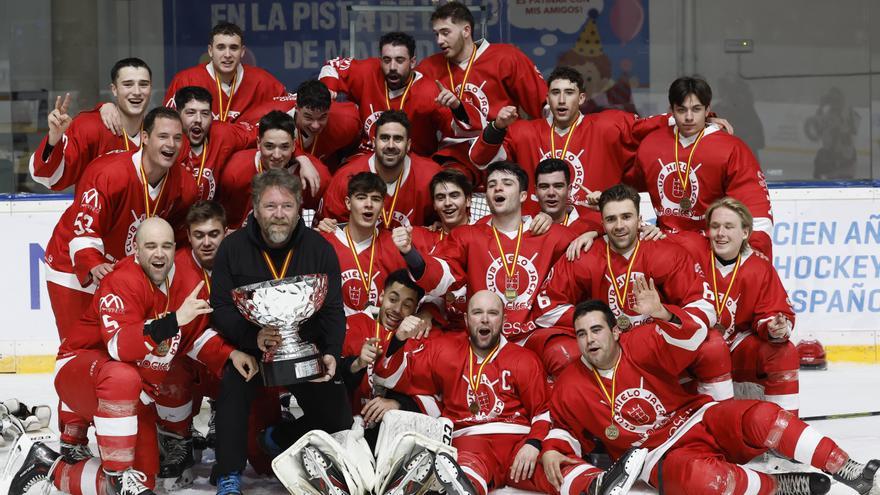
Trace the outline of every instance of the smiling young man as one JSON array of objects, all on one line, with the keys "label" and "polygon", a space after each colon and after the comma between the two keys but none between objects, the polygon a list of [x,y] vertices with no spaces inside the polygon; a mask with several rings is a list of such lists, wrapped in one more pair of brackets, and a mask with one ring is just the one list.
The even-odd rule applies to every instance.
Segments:
[{"label": "smiling young man", "polygon": [[422,156],[429,157],[438,150],[444,137],[462,137],[473,134],[482,128],[482,115],[471,103],[463,103],[453,92],[415,70],[415,40],[409,35],[400,31],[383,34],[379,41],[380,56],[361,60],[349,58],[339,58],[329,61],[321,70],[320,79],[333,93],[347,93],[349,100],[358,104],[363,131],[362,149],[372,149],[373,128],[377,118],[383,111],[396,109],[405,111],[412,125],[411,132],[412,152]]},{"label": "smiling young man", "polygon": [[135,251],[135,231],[146,218],[158,216],[168,219],[173,223],[182,219],[186,211],[196,198],[195,184],[177,160],[183,138],[182,124],[176,111],[161,107],[149,112],[144,120],[144,129],[141,133],[142,148],[124,152],[107,154],[94,161],[77,185],[73,203],[62,215],[46,248],[46,276],[49,295],[61,339],[70,338],[73,326],[89,304],[101,279],[113,270],[114,263]]},{"label": "smiling young man", "polygon": [[554,428],[543,444],[543,461],[549,477],[559,483],[558,468],[565,457],[576,457],[593,449],[594,438],[600,438],[614,459],[635,444],[649,450],[639,478],[662,491],[686,495],[707,493],[801,495],[825,494],[830,490],[830,481],[824,473],[812,472],[765,474],[742,465],[772,448],[780,455],[814,467],[862,494],[870,493],[880,461],[872,460],[867,465],[856,462],[831,439],[775,404],[752,400],[733,400],[714,402],[709,396],[686,393],[678,383],[678,375],[695,360],[694,348],[687,344],[705,338],[707,330],[677,308],[672,310],[678,317],[676,322],[663,321],[664,307],[656,290],[643,278],[635,284],[639,312],[654,315],[654,320],[622,333],[615,323],[616,316],[605,302],[594,300],[579,303],[573,316],[581,357],[559,377],[550,402],[550,414]]},{"label": "smiling young man", "polygon": [[218,180],[231,156],[238,151],[251,147],[256,143],[257,129],[246,123],[232,124],[220,121],[214,122],[211,114],[212,96],[210,92],[200,86],[185,86],[175,93],[175,102],[180,114],[184,132],[187,138],[182,154],[184,165],[192,175],[198,187],[200,199],[212,200],[217,192]]},{"label": "smiling young man", "polygon": [[242,113],[275,97],[280,97],[286,94],[285,86],[268,72],[260,68],[242,63],[242,58],[245,52],[243,32],[239,26],[226,22],[221,22],[213,27],[207,51],[211,60],[205,66],[199,65],[181,71],[176,74],[167,88],[164,101],[167,106],[174,108],[176,104],[174,97],[179,89],[186,86],[200,86],[211,92],[213,99],[211,110],[213,119],[225,122],[235,122]]},{"label": "smiling young man", "polygon": [[771,262],[753,250],[749,243],[753,227],[753,218],[744,204],[732,198],[726,197],[713,202],[706,211],[708,238],[696,232],[682,232],[670,237],[686,248],[701,266],[710,285],[719,318],[715,327],[730,347],[735,395],[739,398],[756,398],[772,402],[797,415],[799,407],[798,352],[789,339],[793,331],[795,316],[784,287]]},{"label": "smiling young man", "polygon": [[580,235],[588,231],[597,231],[601,230],[601,224],[595,222],[592,215],[588,215],[588,210],[585,206],[571,204],[569,200],[571,185],[571,173],[568,165],[565,161],[555,158],[547,158],[538,163],[535,173],[535,194],[541,211],[549,216],[553,222],[567,228],[576,235]]},{"label": "smiling young man", "polygon": [[65,424],[94,423],[100,458],[73,460],[61,458],[41,443],[35,443],[11,484],[10,493],[21,495],[42,475],[59,489],[70,494],[103,493],[118,495],[151,495],[159,465],[159,452],[156,434],[156,409],[153,403],[172,363],[186,355],[203,363],[216,374],[227,364],[246,381],[256,373],[257,363],[254,358],[231,347],[213,331],[193,321],[212,312],[209,303],[198,296],[205,283],[202,279],[180,279],[174,269],[174,229],[163,219],[151,216],[137,227],[135,253],[119,262],[116,269],[105,277],[91,305],[82,315],[76,336],[63,341],[57,357],[54,383],[61,403],[60,418]]},{"label": "smiling young man", "polygon": [[640,190],[648,190],[657,216],[657,225],[666,232],[691,231],[699,232],[705,229],[705,214],[708,206],[718,199],[728,196],[742,201],[754,215],[754,230],[750,238],[751,245],[767,257],[772,259],[772,211],[765,177],[755,157],[743,140],[725,132],[715,124],[706,125],[712,97],[711,87],[704,80],[691,77],[681,77],[669,86],[668,99],[672,115],[664,126],[647,135],[639,146],[636,158],[636,183],[641,182]]},{"label": "smiling young man", "polygon": [[108,129],[102,122],[99,110],[101,105],[92,110],[80,112],[74,119],[68,113],[71,100],[69,93],[56,99],[54,108],[48,115],[49,132],[30,158],[29,169],[34,181],[56,191],[65,189],[78,182],[88,164],[100,155],[113,151],[135,151],[140,147],[143,122],[151,96],[151,70],[143,60],[136,58],[126,58],[115,63],[110,72],[110,86],[116,105],[120,110],[122,133],[116,134]]},{"label": "smiling young man", "polygon": [[[536,168],[541,159],[556,158],[565,161],[570,166],[571,182],[569,197],[573,204],[584,206],[595,205],[595,198],[589,195],[594,191],[601,191],[623,181],[633,164],[638,143],[645,134],[666,124],[666,116],[658,116],[642,119],[633,114],[617,110],[608,110],[596,114],[584,115],[580,113],[579,106],[585,98],[583,76],[571,67],[557,67],[549,76],[547,97],[551,114],[544,119],[518,121],[518,109],[512,105],[501,108],[492,123],[486,126],[480,138],[475,141],[470,151],[470,159],[481,169],[493,161],[510,160],[521,164],[528,175],[530,183],[529,194],[534,194],[533,182]],[[594,212],[589,214],[597,223],[600,217]],[[535,205],[533,201],[530,207],[533,211]]]},{"label": "smiling young man", "polygon": [[[708,284],[699,268],[687,252],[671,240],[643,241],[639,239],[639,194],[629,186],[620,184],[604,190],[598,201],[606,235],[594,242],[588,252],[573,261],[563,258],[555,264],[537,299],[538,304],[531,311],[536,326],[559,332],[553,339],[568,350],[567,354],[555,353],[548,371],[557,376],[577,355],[572,328],[574,307],[572,302],[588,297],[602,298],[608,302],[624,331],[634,325],[651,320],[652,316],[639,313],[635,307],[636,300],[632,286],[636,280],[645,279],[656,285],[667,308],[678,308],[704,330],[714,325],[717,318]],[[709,393],[720,400],[732,397],[731,369],[723,340],[715,332],[706,343],[697,342],[693,345],[701,347],[700,358],[692,369],[701,382],[701,392]],[[671,310],[663,315],[666,321],[673,317]]]},{"label": "smiling young man", "polygon": [[361,128],[357,105],[350,102],[333,102],[330,91],[323,82],[316,80],[306,80],[299,85],[295,94],[275,98],[244,113],[239,120],[256,124],[271,111],[276,110],[286,113],[295,120],[297,145],[302,151],[319,159],[334,171],[338,168],[344,154],[355,149],[361,137]]},{"label": "smiling young man", "polygon": [[386,194],[386,184],[378,175],[371,172],[359,172],[349,180],[345,204],[349,214],[348,222],[337,224],[333,231],[321,233],[334,249],[339,260],[342,280],[342,297],[346,316],[361,312],[371,312],[379,303],[380,288],[384,286],[385,278],[393,271],[405,268],[405,264],[393,241],[389,230],[378,227]]},{"label": "smiling young man", "polygon": [[423,225],[434,216],[430,198],[426,193],[432,178],[441,168],[432,160],[421,157],[410,152],[411,143],[410,134],[411,124],[405,113],[399,110],[382,112],[375,124],[374,153],[367,155],[362,155],[348,163],[336,172],[325,194],[320,212],[322,217],[344,222],[348,220],[348,212],[345,202],[349,179],[360,172],[371,172],[377,174],[386,185],[387,194],[380,212],[380,225],[387,230],[397,226]]},{"label": "smiling young man", "polygon": [[226,209],[230,229],[235,230],[241,228],[251,211],[251,179],[267,169],[283,169],[299,176],[304,184],[317,177],[317,190],[310,189],[303,194],[303,208],[316,209],[331,180],[330,172],[322,162],[313,156],[302,154],[298,149],[296,143],[297,133],[293,117],[281,111],[271,111],[259,120],[258,129],[257,149],[242,150],[232,156],[219,177],[219,199]]},{"label": "smiling young man", "polygon": [[405,228],[394,229],[393,236],[415,280],[430,296],[443,297],[451,290],[466,284],[468,296],[485,288],[503,298],[506,316],[503,332],[506,339],[534,350],[542,358],[546,350],[543,337],[532,334],[535,328],[529,318],[529,310],[535,303],[541,284],[558,258],[562,255],[574,236],[562,227],[553,224],[543,235],[534,235],[530,229],[533,218],[522,214],[522,204],[526,197],[527,181],[525,172],[516,164],[508,162],[496,162],[489,166],[487,182],[487,200],[491,214],[490,221],[456,227],[431,255],[413,247],[411,231]]}]

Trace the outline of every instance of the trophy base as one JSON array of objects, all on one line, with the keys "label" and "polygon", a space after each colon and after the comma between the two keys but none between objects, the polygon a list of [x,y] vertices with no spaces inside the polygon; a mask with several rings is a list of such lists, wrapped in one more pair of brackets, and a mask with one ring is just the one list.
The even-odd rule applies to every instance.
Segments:
[{"label": "trophy base", "polygon": [[294,359],[265,362],[259,362],[259,364],[264,386],[284,386],[303,382],[318,378],[324,375],[325,369],[319,355],[311,355]]}]

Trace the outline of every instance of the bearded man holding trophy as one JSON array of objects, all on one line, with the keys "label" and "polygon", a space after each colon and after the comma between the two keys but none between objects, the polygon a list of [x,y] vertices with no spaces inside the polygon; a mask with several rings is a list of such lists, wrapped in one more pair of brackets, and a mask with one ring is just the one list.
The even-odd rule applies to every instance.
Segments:
[{"label": "bearded man holding trophy", "polygon": [[263,387],[286,387],[297,400],[304,414],[293,422],[274,427],[272,440],[280,445],[289,445],[305,432],[316,429],[331,433],[351,428],[353,417],[345,387],[335,373],[345,334],[345,320],[341,296],[339,263],[334,250],[318,233],[306,227],[300,216],[302,185],[298,177],[283,170],[270,169],[254,177],[252,184],[253,211],[242,228],[226,237],[218,249],[211,281],[212,322],[215,329],[240,350],[257,357],[260,362],[260,376],[247,382],[230,366],[224,372],[216,408],[216,461],[211,478],[217,482],[218,493],[241,493],[240,475],[245,467],[248,443],[248,419],[252,402]]}]

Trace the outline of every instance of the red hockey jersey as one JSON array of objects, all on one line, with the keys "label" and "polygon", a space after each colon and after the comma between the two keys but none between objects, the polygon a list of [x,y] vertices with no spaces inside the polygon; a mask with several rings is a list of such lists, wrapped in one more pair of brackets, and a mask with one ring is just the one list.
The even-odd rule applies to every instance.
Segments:
[{"label": "red hockey jersey", "polygon": [[42,159],[48,140],[48,135],[43,138],[35,152],[31,156],[29,162],[29,171],[34,181],[52,190],[58,191],[68,188],[78,182],[87,166],[100,155],[113,151],[136,151],[140,146],[140,135],[132,137],[114,135],[102,122],[99,111],[101,104],[93,109],[81,112],[74,118],[60,140],[54,147],[47,160]]},{"label": "red hockey jersey", "polygon": [[157,287],[151,282],[132,256],[124,259],[103,279],[91,305],[78,324],[80,328],[60,345],[59,359],[74,355],[77,350],[104,347],[114,360],[138,364],[146,395],[141,397],[145,403],[157,395],[158,389],[175,358],[187,356],[201,362],[218,375],[234,348],[226,343],[217,333],[207,327],[207,318],[198,319],[183,327],[172,337],[158,343],[144,333],[144,326],[151,321],[177,309],[203,276],[190,270],[173,267],[165,283]]},{"label": "red hockey jersey", "polygon": [[224,168],[235,153],[241,150],[256,146],[257,129],[246,122],[233,124],[217,121],[211,124],[208,135],[201,148],[200,153],[196,154],[193,150],[188,140],[184,140],[184,144],[181,150],[182,163],[196,181],[199,194],[199,199],[210,200],[215,198],[217,192],[218,182]]},{"label": "red hockey jersey", "polygon": [[[489,144],[481,135],[473,144],[470,151],[470,159],[479,167],[485,167],[493,161],[508,160],[518,163],[526,172],[529,178],[529,194],[534,202],[534,174],[540,160],[552,157],[560,158],[568,163],[571,171],[571,201],[577,205],[587,206],[585,191],[580,186],[584,186],[592,191],[601,191],[621,182],[631,170],[639,143],[645,135],[667,123],[667,119],[664,115],[640,119],[633,114],[615,110],[608,110],[600,113],[582,116],[568,131],[561,134],[554,129],[551,143],[552,118],[516,121],[507,128],[507,133],[502,144]],[[599,219],[598,212],[592,211],[589,215],[598,223]]]},{"label": "red hockey jersey", "polygon": [[[253,209],[251,181],[254,176],[263,171],[259,150],[247,149],[234,154],[229,160],[219,177],[219,191],[217,198],[225,208],[227,216],[228,228],[235,230],[242,227]],[[314,195],[307,191],[303,191],[303,209],[316,209],[323,194],[329,186],[331,175],[328,169],[321,161],[314,157],[306,154],[319,173],[320,179],[320,185],[318,194]],[[291,174],[299,175],[299,163],[292,159],[288,168]]]},{"label": "red hockey jersey", "polygon": [[[329,111],[326,127],[316,136],[311,136],[304,142],[298,140],[297,144],[303,151],[317,157],[334,170],[338,167],[341,158],[339,152],[356,146],[360,142],[361,129],[357,106],[350,102],[332,102]],[[244,113],[240,120],[256,125],[263,116],[273,110],[283,111],[295,118],[296,104],[297,100],[295,94],[282,97],[276,97]]]},{"label": "red hockey jersey", "polygon": [[477,42],[475,58],[465,81],[465,74],[468,68],[468,61],[458,64],[448,62],[443,53],[436,53],[423,60],[417,65],[417,70],[426,76],[429,81],[438,81],[458,95],[464,83],[463,97],[469,99],[489,120],[493,120],[499,110],[505,106],[516,106],[522,108],[532,119],[542,117],[548,88],[546,83],[531,59],[512,44],[490,43],[485,39]]},{"label": "red hockey jersey", "polygon": [[[396,182],[388,184],[388,190],[384,202],[383,212],[380,216],[380,224],[391,230],[396,226],[415,225],[423,225],[434,216],[433,204],[429,192],[431,178],[440,171],[439,165],[433,161],[410,153],[405,161],[399,187]],[[344,199],[347,195],[349,179],[359,172],[371,172],[376,173],[375,154],[358,156],[341,168],[335,173],[328,189],[323,198],[320,210],[322,218],[333,218],[341,222],[348,221],[348,212],[345,206]],[[387,225],[381,217],[388,214],[391,220]]]},{"label": "red hockey jersey", "polygon": [[174,100],[175,93],[180,89],[187,86],[199,86],[212,93],[212,112],[214,120],[220,120],[226,122],[234,122],[238,120],[240,115],[248,110],[276,97],[286,96],[287,92],[284,85],[268,72],[261,68],[249,65],[240,64],[230,87],[225,84],[220,84],[215,78],[214,65],[210,62],[205,65],[199,65],[182,70],[176,74],[167,88],[164,101],[167,107],[176,108]]},{"label": "red hockey jersey", "polygon": [[[545,377],[542,366],[535,353],[510,343],[502,335],[498,350],[478,374],[482,360],[469,352],[470,344],[468,336],[465,332],[452,332],[421,341],[415,346],[402,348],[379,359],[374,369],[376,383],[398,392],[414,396],[428,415],[448,417],[453,423],[453,436],[496,434],[518,434],[540,441],[546,436],[550,426],[546,409],[547,394]],[[469,408],[472,402],[477,404],[478,412],[472,413]],[[476,382],[475,391],[471,381]],[[442,402],[438,401],[437,396],[442,397]]]},{"label": "red hockey jersey", "polygon": [[[553,265],[560,257],[574,237],[567,229],[554,224],[544,235],[536,236],[530,232],[531,217],[523,217],[522,236],[518,259],[514,260],[517,244],[517,232],[508,233],[498,232],[497,242],[491,222],[456,227],[447,240],[440,244],[432,255],[422,254],[426,264],[424,274],[417,282],[430,296],[443,297],[451,289],[466,283],[468,298],[476,292],[485,289],[495,292],[505,303],[505,317],[503,335],[512,341],[519,341],[528,337],[534,328],[529,318],[529,312],[535,301],[542,283]],[[514,267],[515,274],[509,279],[497,243],[500,242],[508,266]],[[505,293],[508,288],[516,290],[516,297],[512,301],[505,298]]]},{"label": "red hockey jersey", "polygon": [[182,166],[174,165],[156,188],[148,185],[149,199],[145,198],[145,187],[140,174],[142,151],[113,153],[102,156],[92,164],[77,185],[73,202],[63,214],[55,228],[46,249],[47,280],[75,290],[86,290],[92,284],[91,269],[102,263],[118,261],[134,252],[136,229],[146,217],[146,208],[149,203],[150,213],[166,219],[173,225],[178,225],[197,196],[195,184]]},{"label": "red hockey jersey", "polygon": [[[675,121],[670,117],[668,124],[647,135],[642,141],[637,153],[636,183],[640,190],[647,190],[656,213],[658,226],[669,232],[688,231],[703,232],[706,228],[705,214],[709,204],[725,196],[736,198],[747,206],[754,218],[754,229],[749,243],[768,257],[772,257],[772,211],[765,177],[753,153],[741,139],[725,132],[715,125],[708,126],[694,149],[694,144],[699,136],[679,137],[678,150],[678,165],[675,164]],[[684,210],[680,204],[685,198],[693,207]],[[685,178],[689,159],[691,164],[689,172]]]},{"label": "red hockey jersey", "polygon": [[[394,271],[406,268],[406,264],[391,237],[391,233],[386,229],[377,229],[377,233],[374,237],[355,244],[357,258],[363,273],[370,277],[369,284],[365,283],[349,244],[344,229],[345,225],[341,225],[332,233],[320,233],[333,246],[339,261],[342,280],[342,299],[346,316],[365,311],[369,306],[377,306],[379,295],[383,289],[387,276]],[[370,268],[371,256],[373,260]]]},{"label": "red hockey jersey", "polygon": [[468,116],[468,122],[457,121],[450,109],[436,103],[435,99],[440,92],[434,81],[427,78],[417,71],[412,71],[412,83],[397,90],[389,91],[386,86],[379,57],[360,60],[348,58],[338,58],[330,61],[321,69],[320,78],[332,91],[345,93],[358,105],[363,132],[362,149],[372,150],[373,124],[384,111],[401,109],[405,111],[411,123],[409,136],[412,141],[411,151],[422,156],[430,156],[439,149],[443,137],[473,137],[482,128],[484,116],[466,99],[463,107]]},{"label": "red hockey jersey", "polygon": [[[577,457],[592,450],[594,436],[601,439],[612,458],[617,459],[632,446],[650,449],[643,473],[650,473],[653,466],[670,447],[702,418],[704,411],[715,404],[708,395],[693,395],[683,390],[678,382],[678,375],[692,363],[697,348],[706,336],[707,330],[677,310],[673,310],[682,322],[681,326],[665,322],[655,322],[637,327],[620,336],[621,356],[615,372],[599,373],[606,392],[614,389],[613,410],[590,365],[582,357],[564,370],[557,379],[550,403],[553,428],[541,446],[544,451],[553,450]],[[613,424],[620,434],[614,441],[605,436],[605,428],[612,424],[613,411]]]},{"label": "red hockey jersey", "polygon": [[[703,235],[692,232],[683,232],[670,236],[671,241],[680,243],[701,266],[708,284],[715,293],[716,307],[723,302],[724,306],[717,320],[723,328],[723,336],[732,349],[747,336],[755,332],[764,340],[770,340],[766,324],[780,312],[789,320],[793,332],[795,321],[795,314],[792,308],[785,289],[773,265],[761,253],[748,248],[742,255],[735,279],[733,275],[735,264],[725,266],[716,260],[713,268],[710,252],[710,242]],[[714,269],[716,277],[713,284],[712,271]]]},{"label": "red hockey jersey", "polygon": [[670,309],[678,307],[702,328],[708,328],[715,324],[717,318],[710,290],[700,267],[681,246],[667,239],[656,241],[639,242],[635,260],[632,265],[629,288],[625,287],[627,269],[635,249],[625,255],[610,250],[610,259],[620,297],[625,299],[622,308],[608,272],[606,252],[607,240],[603,237],[595,240],[589,251],[573,262],[563,257],[556,263],[541,290],[532,314],[535,324],[540,327],[573,327],[574,306],[581,301],[593,298],[606,301],[616,316],[627,315],[634,325],[649,321],[651,317],[636,313],[632,308],[635,302],[632,284],[636,277],[644,277],[654,280],[662,302]]}]

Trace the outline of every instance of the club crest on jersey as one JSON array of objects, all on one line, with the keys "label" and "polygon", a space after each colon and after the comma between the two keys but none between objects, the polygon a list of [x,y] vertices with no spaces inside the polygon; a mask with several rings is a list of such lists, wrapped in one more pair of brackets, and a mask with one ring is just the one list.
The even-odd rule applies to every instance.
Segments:
[{"label": "club crest on jersey", "polygon": [[99,303],[99,307],[102,312],[115,313],[124,313],[124,304],[122,299],[118,296],[114,294],[110,293],[100,298]]},{"label": "club crest on jersey", "polygon": [[[394,210],[392,213],[392,222],[396,222],[401,226],[406,227],[411,226],[409,215],[413,213],[412,208],[408,213],[404,213],[400,211]],[[380,215],[378,225],[383,225],[384,223]]]},{"label": "club crest on jersey", "polygon": [[[498,396],[494,388],[494,386],[500,382],[500,378],[494,381],[490,381],[486,375],[482,373],[476,393],[468,383],[466,398],[466,403],[471,405],[475,400],[480,409],[473,417],[479,419],[491,418],[500,416],[504,410],[504,403]],[[462,376],[466,382],[468,377]]]},{"label": "club crest on jersey", "polygon": [[82,193],[81,199],[81,206],[87,207],[96,211],[100,210],[99,196],[98,192],[96,188],[92,188]]},{"label": "club crest on jersey", "polygon": [[[571,151],[566,150],[564,157],[563,150],[558,149],[552,158],[561,159],[567,163],[572,173],[572,179],[569,192],[569,196],[574,205],[589,206],[586,200],[586,193],[582,191],[580,186],[584,184],[585,175],[584,166],[580,159],[585,150],[582,150],[576,154]],[[541,160],[551,158],[551,151],[538,149],[542,156]]]},{"label": "club crest on jersey", "polygon": [[696,172],[703,164],[698,164],[692,167],[688,175],[686,191],[679,179],[679,171],[683,172],[688,164],[679,162],[678,166],[672,162],[664,164],[662,160],[658,159],[661,165],[656,184],[661,204],[659,209],[655,208],[657,216],[674,216],[697,220],[702,220],[705,216],[694,214],[692,209],[684,209],[681,204],[684,199],[691,205],[696,205],[700,187]]},{"label": "club crest on jersey", "polygon": [[[607,272],[604,276],[609,285],[607,293],[607,300],[612,311],[617,316],[625,315],[630,319],[632,326],[636,326],[645,322],[651,318],[647,316],[635,313],[631,308],[635,307],[636,300],[633,288],[634,281],[640,277],[645,277],[644,273],[632,270],[629,287],[625,301],[626,309],[620,307],[614,287],[610,283],[610,278]],[[624,273],[616,276],[616,281],[618,288],[622,293],[626,278],[626,274]]]},{"label": "club crest on jersey", "polygon": [[144,213],[139,215],[133,210],[130,211],[133,218],[132,223],[128,226],[125,244],[124,248],[126,256],[134,253],[135,239],[137,231],[141,223],[145,220],[146,216]]},{"label": "club crest on jersey", "polygon": [[644,382],[642,378],[640,386],[623,390],[616,396],[614,402],[615,422],[627,431],[640,435],[646,439],[651,432],[660,428],[670,420],[665,407],[660,400],[652,391],[642,388]]},{"label": "club crest on jersey", "polygon": [[[490,253],[494,260],[487,269],[485,282],[487,289],[497,294],[505,303],[507,310],[520,310],[527,309],[532,296],[536,291],[540,282],[538,271],[533,262],[538,253],[534,254],[531,259],[520,255],[516,262],[516,268],[514,274],[517,296],[513,301],[508,301],[505,296],[505,291],[507,287],[507,274],[504,268],[500,257],[496,257]],[[505,255],[508,263],[513,263],[514,253],[509,253]]]},{"label": "club crest on jersey", "polygon": [[[479,87],[470,82],[467,82],[465,88],[464,93],[469,93],[471,96],[471,103],[478,107],[480,111],[483,115],[489,115],[489,111],[490,103],[488,97],[482,89],[486,82],[485,80]],[[461,89],[461,85],[460,84],[455,87],[453,92],[458,94]]]},{"label": "club crest on jersey", "polygon": [[199,169],[194,167],[190,170],[197,182],[200,196],[208,199],[209,200],[213,199],[216,189],[216,181],[212,169],[206,168],[202,169],[202,180],[199,180]]},{"label": "club crest on jersey", "polygon": [[[371,130],[373,126],[383,111],[373,111],[364,121],[363,127],[364,135],[371,139],[375,136],[371,136]],[[373,110],[373,104],[370,105],[371,110]]]},{"label": "club crest on jersey", "polygon": [[723,321],[729,321],[724,318],[724,309],[726,309],[730,316],[729,324],[724,327],[723,334],[724,340],[729,342],[735,331],[735,320],[738,303],[738,298],[734,298],[732,294],[725,303],[725,307],[722,309],[722,313],[718,315],[718,323],[724,325]]},{"label": "club crest on jersey", "polygon": [[378,289],[376,283],[376,279],[380,273],[375,272],[369,284],[370,287],[369,294],[365,294],[365,288],[357,269],[343,270],[341,275],[342,281],[341,287],[347,303],[351,304],[350,309],[358,311],[371,304],[375,304],[378,300]]}]

